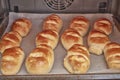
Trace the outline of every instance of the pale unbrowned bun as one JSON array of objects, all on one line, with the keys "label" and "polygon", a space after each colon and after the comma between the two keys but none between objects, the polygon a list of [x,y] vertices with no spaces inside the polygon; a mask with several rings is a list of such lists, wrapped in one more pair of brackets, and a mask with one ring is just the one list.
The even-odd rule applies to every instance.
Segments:
[{"label": "pale unbrowned bun", "polygon": [[62,27],[63,22],[61,18],[57,15],[56,14],[52,14],[47,17],[45,19],[43,23],[43,30],[50,29],[50,30],[54,30],[58,32],[60,32],[60,31]]},{"label": "pale unbrowned bun", "polygon": [[26,18],[21,18],[17,19],[17,20],[13,22],[12,27],[12,31],[15,31],[19,33],[22,37],[26,36],[29,32],[31,28],[32,24],[30,20]]},{"label": "pale unbrowned bun", "polygon": [[25,64],[26,68],[28,73],[33,74],[48,74],[46,73],[50,72],[51,69],[53,65],[54,59],[54,53],[51,47],[48,46],[44,44],[42,44],[40,45],[31,52],[27,58]]},{"label": "pale unbrowned bun", "polygon": [[75,44],[83,44],[83,39],[81,35],[75,30],[71,29],[73,28],[70,28],[66,29],[63,33],[61,37],[61,40],[62,44],[66,50],[67,50],[73,46]]},{"label": "pale unbrowned bun", "polygon": [[88,70],[90,66],[90,56],[89,52],[85,46],[79,44],[75,44],[67,51],[67,55],[64,59],[64,66],[70,73],[75,74],[86,73]]},{"label": "pale unbrowned bun", "polygon": [[13,48],[6,49],[2,55],[1,62],[1,70],[2,74],[7,75],[13,75],[17,74],[20,69],[24,59],[24,54],[23,50],[19,47],[11,47]]},{"label": "pale unbrowned bun", "polygon": [[116,69],[120,69],[120,44],[119,44],[115,42],[111,42],[107,44],[104,49],[104,54],[106,61],[108,65],[108,68]]},{"label": "pale unbrowned bun", "polygon": [[0,52],[3,53],[5,49],[17,46],[20,46],[22,38],[16,31],[11,31],[9,32],[4,34],[2,38],[1,37],[0,46]]},{"label": "pale unbrowned bun", "polygon": [[43,31],[37,34],[35,44],[36,42],[36,46],[39,46],[41,44],[45,44],[49,46],[53,49],[56,47],[58,42],[59,36],[57,32],[52,30],[43,30]]},{"label": "pale unbrowned bun", "polygon": [[89,33],[88,38],[88,42],[89,50],[91,53],[99,55],[103,53],[103,50],[106,44],[110,42],[110,41],[109,37],[105,34],[96,30],[93,30]]},{"label": "pale unbrowned bun", "polygon": [[70,28],[75,29],[81,36],[85,36],[85,35],[87,32],[89,28],[89,20],[83,16],[76,16],[78,17],[74,17],[71,21],[70,24]]},{"label": "pale unbrowned bun", "polygon": [[94,29],[95,29],[108,35],[112,33],[112,25],[111,21],[106,18],[101,18],[97,20],[96,20],[94,24]]}]

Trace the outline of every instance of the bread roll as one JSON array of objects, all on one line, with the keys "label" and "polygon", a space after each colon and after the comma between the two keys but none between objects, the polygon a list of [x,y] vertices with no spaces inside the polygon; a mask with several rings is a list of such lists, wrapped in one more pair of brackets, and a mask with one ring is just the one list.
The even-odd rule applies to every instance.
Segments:
[{"label": "bread roll", "polygon": [[64,59],[64,67],[71,73],[75,74],[86,73],[88,70],[90,66],[90,55],[87,49],[87,48],[82,45],[78,44],[75,44],[67,51],[67,55]]},{"label": "bread roll", "polygon": [[19,18],[21,19],[17,19],[17,20],[13,22],[12,27],[12,31],[15,31],[19,33],[22,37],[26,36],[29,32],[31,28],[32,24],[30,20],[26,18]]},{"label": "bread roll", "polygon": [[42,44],[40,45],[31,52],[27,58],[25,64],[26,68],[28,72],[28,73],[33,74],[48,74],[46,73],[50,72],[51,69],[53,65],[54,59],[54,54],[52,48],[44,44]]},{"label": "bread roll", "polygon": [[104,55],[109,68],[116,69],[120,69],[120,44],[119,44],[115,42],[111,42],[107,44],[104,49]]},{"label": "bread roll", "polygon": [[88,38],[88,42],[89,50],[91,53],[99,55],[102,54],[104,48],[106,44],[110,42],[109,37],[105,34],[96,30],[93,30],[89,33]]},{"label": "bread roll", "polygon": [[59,36],[57,32],[52,30],[43,30],[43,31],[37,34],[35,44],[36,42],[36,46],[39,46],[41,44],[45,44],[49,46],[53,49],[55,48],[58,42]]},{"label": "bread roll", "polygon": [[98,30],[102,32],[103,32],[108,35],[111,34],[112,30],[112,23],[110,22],[111,21],[105,18],[101,18],[97,20],[96,20],[94,24],[94,29]]},{"label": "bread roll", "polygon": [[20,70],[22,63],[24,59],[24,54],[23,50],[19,47],[11,47],[13,48],[6,49],[2,55],[1,64],[1,70],[2,74],[7,75],[16,75],[14,74],[18,73],[19,69]]},{"label": "bread roll", "polygon": [[0,46],[0,52],[3,53],[5,49],[17,46],[21,46],[20,45],[22,38],[16,31],[11,31],[7,33],[4,34],[6,35],[3,35],[2,39],[1,37]]},{"label": "bread roll", "polygon": [[69,28],[67,29],[63,32],[63,33],[61,37],[61,41],[65,49],[67,50],[73,46],[75,44],[83,44],[83,39],[81,35],[75,30],[71,29],[73,28]]},{"label": "bread roll", "polygon": [[73,18],[71,22],[70,23],[70,28],[72,28],[76,30],[77,32],[78,30],[78,32],[81,36],[85,36],[85,35],[87,32],[89,28],[89,20],[83,16],[78,16],[74,18]]},{"label": "bread roll", "polygon": [[6,33],[5,33],[2,38],[2,40],[7,40],[17,43],[15,44],[20,44],[22,39],[22,38],[19,33],[18,33],[15,31],[11,31]]},{"label": "bread roll", "polygon": [[50,30],[54,30],[58,32],[60,32],[61,28],[62,28],[62,24],[63,24],[62,20],[59,16],[55,14],[52,14],[47,17],[46,18],[43,23],[43,30],[50,29]]}]

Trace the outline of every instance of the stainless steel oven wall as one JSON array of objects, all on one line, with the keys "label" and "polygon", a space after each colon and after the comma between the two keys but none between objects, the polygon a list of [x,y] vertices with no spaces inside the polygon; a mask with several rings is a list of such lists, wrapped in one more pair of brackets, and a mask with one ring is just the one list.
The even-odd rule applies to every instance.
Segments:
[{"label": "stainless steel oven wall", "polygon": [[3,12],[2,1],[0,0],[0,16]]},{"label": "stainless steel oven wall", "polygon": [[120,14],[120,0],[119,0],[118,4],[118,8],[117,6],[116,11],[118,11],[119,16]]},{"label": "stainless steel oven wall", "polygon": [[[31,12],[46,12],[44,13],[49,12],[110,12],[112,0],[28,0],[30,1],[26,0],[9,0],[10,10],[13,11]],[[59,9],[57,9],[51,8],[51,6],[56,7],[55,5],[57,4],[58,2],[58,6],[57,7],[59,8],[60,6],[65,7],[65,8],[61,10]],[[69,6],[70,1],[71,3]]]},{"label": "stainless steel oven wall", "polygon": [[[6,0],[0,0],[0,16],[5,17],[3,16],[7,13],[5,12],[9,12],[9,7],[8,2],[10,1]],[[4,13],[5,13],[5,14],[4,15]]]},{"label": "stainless steel oven wall", "polygon": [[[58,12],[58,13],[61,12],[66,12],[64,13],[68,12],[70,13],[77,12],[83,12],[87,13],[90,12],[94,13],[93,12],[97,13],[98,11],[98,13],[101,12],[108,12],[116,14],[119,14],[120,16],[120,0],[28,0],[30,1],[26,0],[0,0],[0,13],[4,12],[3,11],[2,7],[3,9],[4,7],[4,11],[13,11],[18,12],[16,11],[21,12],[34,12],[43,13]],[[57,8],[53,9],[53,8],[50,7],[53,6],[51,7],[56,7],[57,4],[58,4],[61,3],[61,5],[61,6],[66,7],[64,9],[60,10],[59,7],[60,5],[57,6],[58,7],[58,11]],[[71,3],[70,5],[68,4]],[[70,6],[67,6],[68,5]]]},{"label": "stainless steel oven wall", "polygon": [[111,11],[114,15],[120,15],[120,0],[112,0]]}]

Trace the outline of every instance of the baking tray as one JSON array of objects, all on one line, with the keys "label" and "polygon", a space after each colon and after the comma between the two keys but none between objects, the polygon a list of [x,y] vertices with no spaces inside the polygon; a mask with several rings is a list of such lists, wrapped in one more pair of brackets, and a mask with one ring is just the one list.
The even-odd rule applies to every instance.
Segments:
[{"label": "baking tray", "polygon": [[[28,74],[25,68],[25,61],[24,61],[22,66],[20,70],[17,75],[13,75],[16,76],[21,76],[26,78],[25,76],[29,77],[34,76],[38,77],[40,76],[45,77],[43,76],[54,77],[68,77],[73,76],[72,78],[76,76],[78,79],[80,75],[84,76],[88,76],[89,78],[96,77],[98,75],[102,77],[110,78],[112,77],[107,77],[104,75],[115,75],[114,78],[119,76],[120,70],[116,70],[108,69],[103,55],[98,56],[93,54],[90,55],[90,59],[91,63],[90,68],[86,74],[73,75],[69,74],[69,72],[64,68],[63,64],[63,60],[66,55],[66,51],[62,45],[60,40],[59,38],[59,42],[57,46],[54,50],[55,59],[53,67],[50,73],[42,75],[32,75]],[[43,14],[29,13],[20,13],[10,12],[9,15],[9,22],[7,27],[4,33],[9,32],[11,28],[11,24],[17,19],[23,17],[25,17],[31,20],[32,22],[32,28],[30,32],[27,36],[23,38],[22,42],[21,47],[24,51],[25,53],[25,59],[29,54],[35,47],[35,38],[37,34],[38,33],[42,31],[42,26],[44,19],[51,13],[47,14]],[[88,20],[89,18],[90,23],[90,27],[87,34],[84,38],[84,44],[87,48],[87,36],[92,27],[95,20],[99,18],[104,17],[108,19],[112,22],[113,26],[113,30],[111,35],[109,35],[110,39],[115,42],[120,43],[120,32],[119,32],[114,24],[112,16],[114,15],[108,13],[104,14],[97,13],[91,14],[71,14],[58,14],[57,12],[57,15],[59,15],[63,21],[63,26],[61,30],[60,35],[64,32],[64,30],[68,28],[69,23],[73,17],[74,18],[76,16],[85,16]],[[1,72],[0,75],[1,76],[2,76]],[[98,78],[100,78],[99,76]]]}]

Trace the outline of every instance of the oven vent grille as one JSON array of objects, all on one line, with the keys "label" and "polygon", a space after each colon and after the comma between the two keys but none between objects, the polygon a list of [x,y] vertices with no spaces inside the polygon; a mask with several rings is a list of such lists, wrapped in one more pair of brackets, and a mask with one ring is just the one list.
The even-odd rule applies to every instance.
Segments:
[{"label": "oven vent grille", "polygon": [[63,10],[70,6],[74,0],[44,0],[48,7],[49,7],[55,10]]}]

